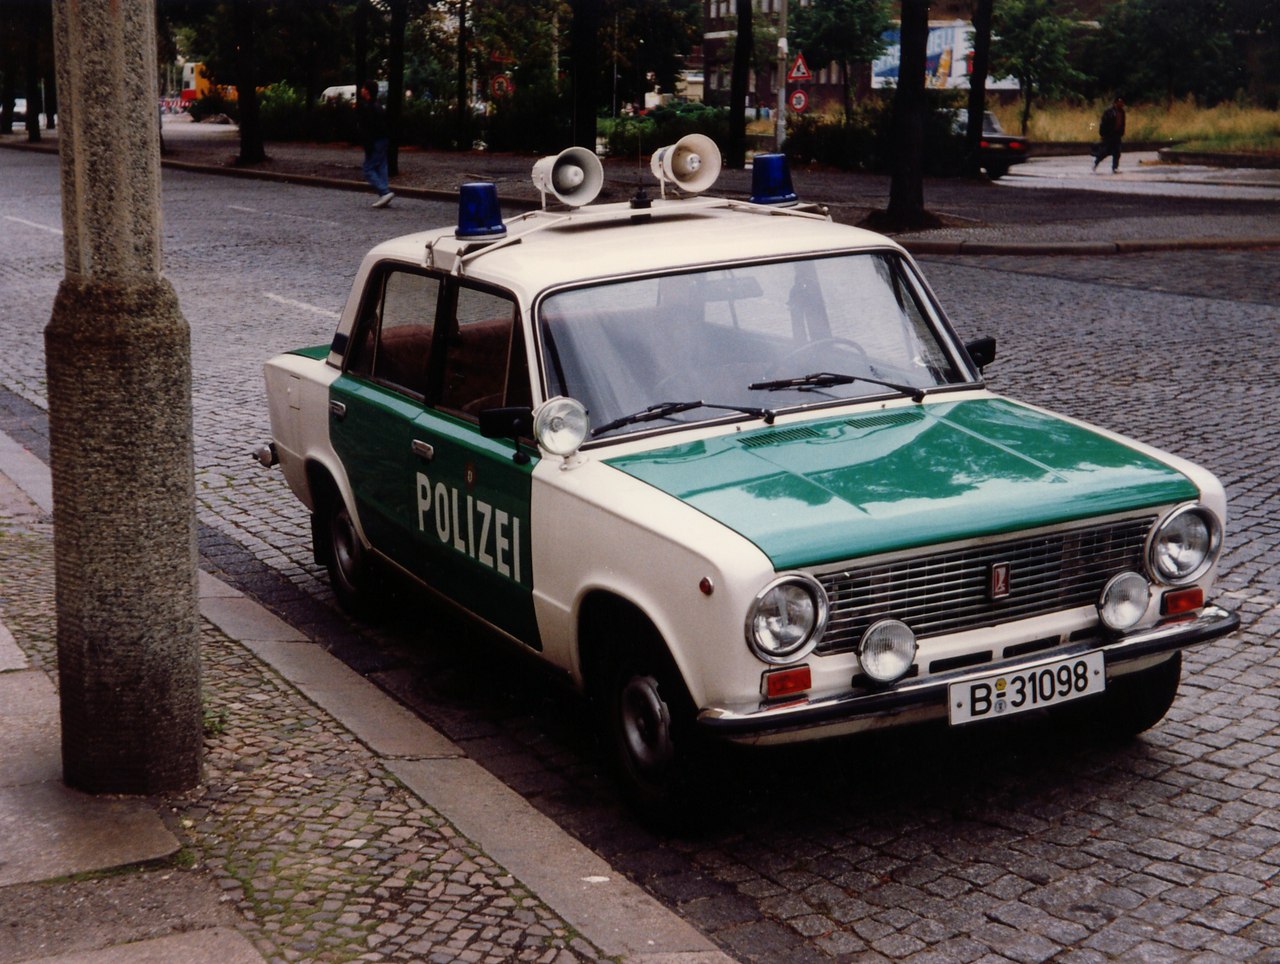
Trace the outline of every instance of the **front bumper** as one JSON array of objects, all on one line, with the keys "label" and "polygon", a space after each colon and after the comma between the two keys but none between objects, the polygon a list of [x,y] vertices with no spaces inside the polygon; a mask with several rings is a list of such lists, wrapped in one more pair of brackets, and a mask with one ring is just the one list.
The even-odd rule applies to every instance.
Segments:
[{"label": "front bumper", "polygon": [[767,744],[846,734],[946,717],[948,686],[1001,672],[1015,672],[1049,659],[1058,659],[1093,651],[1103,652],[1108,679],[1159,662],[1159,656],[1224,636],[1239,628],[1239,615],[1216,605],[1208,605],[1194,618],[1172,622],[1117,638],[1086,641],[1028,657],[991,663],[907,681],[886,690],[851,692],[814,700],[776,704],[761,703],[750,708],[709,707],[698,713],[698,725],[710,736],[735,742]]}]

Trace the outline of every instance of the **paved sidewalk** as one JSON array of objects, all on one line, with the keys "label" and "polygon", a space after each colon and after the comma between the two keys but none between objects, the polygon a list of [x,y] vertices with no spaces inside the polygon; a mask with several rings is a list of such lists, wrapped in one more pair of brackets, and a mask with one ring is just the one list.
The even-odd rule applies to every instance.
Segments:
[{"label": "paved sidewalk", "polygon": [[615,871],[419,719],[334,657],[243,595],[204,573],[200,575],[206,728],[205,779],[197,790],[165,798],[92,797],[66,788],[61,781],[54,643],[51,502],[47,468],[32,454],[0,433],[0,961],[54,960],[82,964],[153,961],[229,964],[265,960],[596,961],[711,962],[728,960],[712,943]]}]

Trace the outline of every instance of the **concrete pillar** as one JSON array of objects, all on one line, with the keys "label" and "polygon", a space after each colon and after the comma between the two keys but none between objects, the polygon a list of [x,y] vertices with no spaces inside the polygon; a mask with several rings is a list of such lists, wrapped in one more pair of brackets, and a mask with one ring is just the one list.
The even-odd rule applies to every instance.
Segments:
[{"label": "concrete pillar", "polygon": [[189,330],[171,286],[161,275],[160,180],[154,0],[54,0],[66,272],[45,333],[54,503],[57,633],[65,782],[88,792],[150,794],[191,787],[199,781],[202,747]]}]

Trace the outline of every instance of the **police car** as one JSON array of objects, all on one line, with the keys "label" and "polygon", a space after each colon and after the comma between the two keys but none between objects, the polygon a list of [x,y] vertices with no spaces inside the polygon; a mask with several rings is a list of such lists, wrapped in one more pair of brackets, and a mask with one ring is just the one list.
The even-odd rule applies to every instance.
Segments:
[{"label": "police car", "polygon": [[627,202],[594,204],[603,173],[591,152],[573,148],[533,166],[543,208],[503,221],[492,183],[463,185],[458,224],[387,241],[366,255],[331,343],[276,356],[265,367],[273,440],[262,452],[312,513],[315,550],[343,607],[366,611],[387,566],[544,659],[593,700],[623,790],[640,809],[660,814],[686,794],[698,749],[718,740],[747,744],[785,743],[927,720],[967,727],[1067,705],[1126,735],[1155,725],[1176,697],[1183,648],[1230,633],[1239,618],[1210,599],[1227,513],[1222,485],[1201,467],[1132,440],[990,392],[981,373],[996,353],[993,339],[960,340],[910,257],[890,239],[832,221],[820,210],[798,204],[782,155],[757,157],[751,200],[707,197],[720,165],[714,143],[695,134],[653,154],[656,183]]}]

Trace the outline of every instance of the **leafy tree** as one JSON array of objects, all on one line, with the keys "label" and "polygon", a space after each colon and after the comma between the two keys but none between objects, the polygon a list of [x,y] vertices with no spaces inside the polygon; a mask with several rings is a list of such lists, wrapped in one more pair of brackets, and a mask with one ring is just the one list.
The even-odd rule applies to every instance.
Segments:
[{"label": "leafy tree", "polygon": [[1233,28],[1241,16],[1262,24],[1269,8],[1274,20],[1275,2],[1239,4],[1236,0],[1127,0],[1106,10],[1100,20],[1100,28],[1089,46],[1088,61],[1103,91],[1123,91],[1127,98],[1170,101],[1189,96],[1211,104],[1231,97],[1248,83],[1241,58],[1235,49]]},{"label": "leafy tree", "polygon": [[881,0],[814,0],[809,4],[796,8],[792,31],[797,47],[804,52],[807,60],[812,65],[834,63],[839,67],[845,117],[849,118],[852,112],[852,69],[854,65],[869,63],[880,54],[884,46],[882,37],[889,24],[888,6]]},{"label": "leafy tree", "polygon": [[1022,91],[1021,133],[1026,134],[1033,103],[1039,97],[1055,98],[1077,92],[1085,77],[1071,65],[1069,58],[1070,45],[1075,26],[1074,21],[1056,12],[1055,0],[1002,0],[993,9],[993,38],[991,48],[991,72],[997,76],[1013,76],[1019,81]]},{"label": "leafy tree", "polygon": [[606,0],[600,25],[598,41],[601,51],[600,64],[604,90],[612,90],[615,83],[620,102],[636,102],[655,87],[667,93],[675,91],[677,74],[683,69],[685,58],[695,44],[701,42],[701,0]]}]

